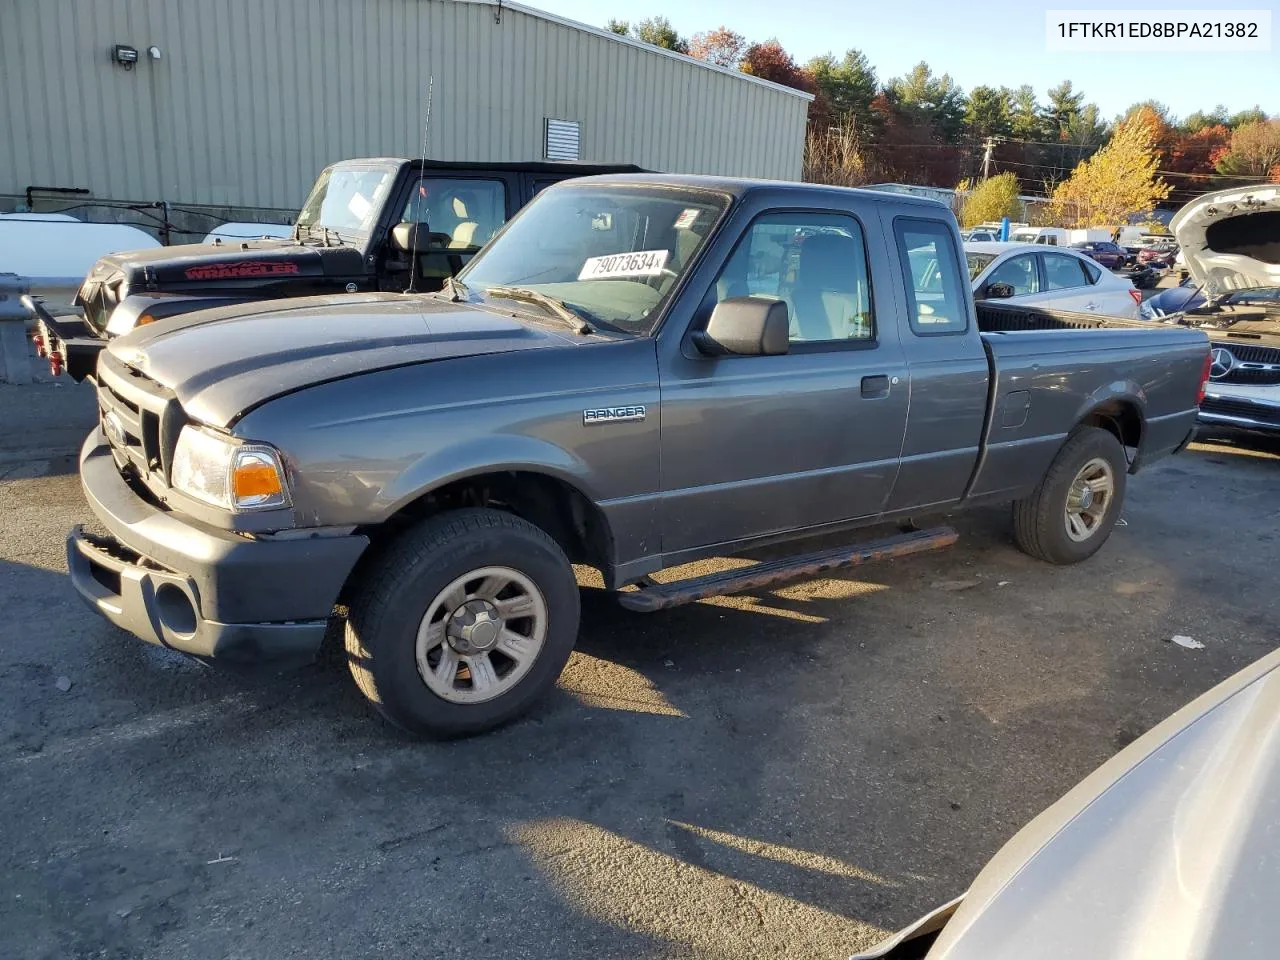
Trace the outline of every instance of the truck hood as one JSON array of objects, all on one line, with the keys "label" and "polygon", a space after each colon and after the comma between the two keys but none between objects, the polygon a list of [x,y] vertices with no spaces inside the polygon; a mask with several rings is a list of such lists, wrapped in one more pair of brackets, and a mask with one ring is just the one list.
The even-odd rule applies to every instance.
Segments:
[{"label": "truck hood", "polygon": [[1273,956],[1280,937],[1280,913],[1274,906],[1280,884],[1280,724],[1280,650],[1251,665],[1178,712],[1111,759],[1022,830],[985,867],[927,955],[928,960],[1074,960],[1085,957],[1175,960],[1210,957],[1256,960]]},{"label": "truck hood", "polygon": [[280,300],[201,311],[142,326],[112,342],[106,350],[115,360],[173,390],[189,416],[206,424],[229,428],[246,412],[273,398],[324,382],[397,366],[475,355],[578,345],[598,338],[563,336],[551,328],[474,305],[452,303],[429,296],[380,293]]},{"label": "truck hood", "polygon": [[1204,195],[1181,209],[1170,222],[1170,228],[1180,246],[1189,271],[1211,297],[1248,287],[1280,287],[1280,184],[1261,184],[1254,186],[1218,191]]}]

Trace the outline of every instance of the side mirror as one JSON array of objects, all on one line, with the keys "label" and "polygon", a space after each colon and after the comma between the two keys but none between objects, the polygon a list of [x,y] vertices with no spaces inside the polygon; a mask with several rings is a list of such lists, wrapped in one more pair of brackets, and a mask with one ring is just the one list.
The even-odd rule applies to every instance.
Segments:
[{"label": "side mirror", "polygon": [[429,235],[426,224],[415,222],[401,222],[391,229],[391,244],[398,250],[406,254],[410,254],[415,250],[425,250],[428,245]]},{"label": "side mirror", "polygon": [[984,299],[1006,299],[1015,296],[1015,290],[1011,284],[1003,282],[994,282],[986,285]]},{"label": "side mirror", "polygon": [[701,352],[709,356],[734,355],[778,355],[787,353],[789,346],[789,317],[787,305],[781,301],[749,296],[730,298],[719,302],[713,310],[705,330],[694,333],[693,342]]}]

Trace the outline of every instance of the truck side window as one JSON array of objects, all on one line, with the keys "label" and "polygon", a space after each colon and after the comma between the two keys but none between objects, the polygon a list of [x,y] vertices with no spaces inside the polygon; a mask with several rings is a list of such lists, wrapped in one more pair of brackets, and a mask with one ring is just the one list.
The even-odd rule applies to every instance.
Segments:
[{"label": "truck side window", "polygon": [[506,189],[503,181],[495,180],[432,177],[424,177],[418,181],[402,214],[401,222],[428,222],[433,238],[433,247],[473,252],[490,239],[506,219]]},{"label": "truck side window", "polygon": [[787,303],[791,324],[790,342],[871,341],[875,335],[863,231],[855,218],[843,215],[794,212],[762,215],[755,220],[723,268],[715,286],[715,302],[733,297],[752,296],[780,300]]},{"label": "truck side window", "polygon": [[894,220],[894,231],[908,299],[909,321],[913,332],[919,335],[964,333],[968,327],[966,301],[970,294],[959,267],[959,259],[951,231],[945,223],[931,220],[899,218]]}]

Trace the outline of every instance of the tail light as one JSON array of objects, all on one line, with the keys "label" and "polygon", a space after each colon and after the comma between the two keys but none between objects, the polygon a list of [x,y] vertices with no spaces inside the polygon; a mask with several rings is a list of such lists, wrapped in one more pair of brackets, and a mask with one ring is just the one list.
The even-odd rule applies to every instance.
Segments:
[{"label": "tail light", "polygon": [[56,377],[62,375],[64,368],[64,358],[61,350],[53,350],[49,352],[48,357],[51,374]]},{"label": "tail light", "polygon": [[1127,292],[1137,305],[1141,305],[1143,298],[1141,291],[1131,287]]},{"label": "tail light", "polygon": [[1209,380],[1212,366],[1212,354],[1206,354],[1203,363],[1197,397],[1197,405],[1201,404],[1205,398],[1207,385]]},{"label": "tail light", "polygon": [[35,334],[32,338],[33,343],[37,357],[42,358],[46,358],[46,347],[44,337],[40,334]]}]

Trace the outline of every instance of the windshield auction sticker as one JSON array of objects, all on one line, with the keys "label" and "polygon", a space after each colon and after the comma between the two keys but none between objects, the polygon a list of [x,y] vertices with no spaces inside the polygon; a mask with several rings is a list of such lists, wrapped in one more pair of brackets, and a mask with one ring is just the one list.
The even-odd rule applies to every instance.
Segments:
[{"label": "windshield auction sticker", "polygon": [[649,277],[661,275],[668,259],[669,251],[662,249],[610,255],[590,258],[585,261],[578,276],[578,280],[605,279],[627,277]]},{"label": "windshield auction sticker", "polygon": [[1046,10],[1046,47],[1048,51],[1084,52],[1268,52],[1272,50],[1271,30],[1272,10],[1115,10]]}]

